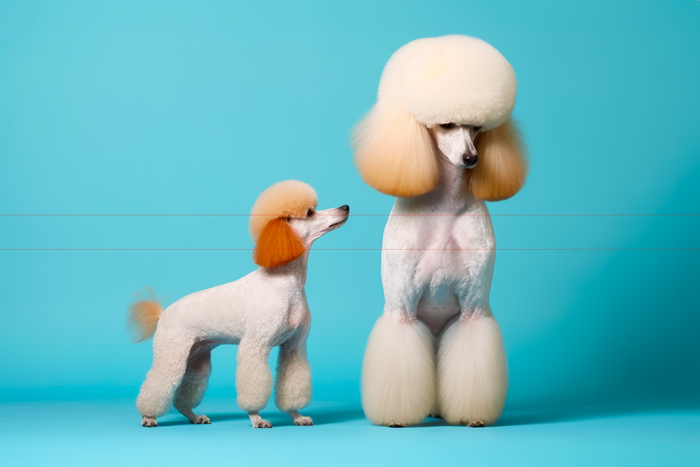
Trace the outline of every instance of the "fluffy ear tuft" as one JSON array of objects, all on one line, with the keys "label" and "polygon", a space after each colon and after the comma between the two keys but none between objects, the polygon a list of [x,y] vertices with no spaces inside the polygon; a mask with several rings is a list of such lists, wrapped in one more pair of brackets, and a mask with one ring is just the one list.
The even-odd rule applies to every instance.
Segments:
[{"label": "fluffy ear tuft", "polygon": [[428,129],[420,123],[404,108],[388,97],[378,101],[364,119],[356,126],[353,136],[353,146],[355,153],[355,163],[363,179],[368,185],[385,194],[401,197],[411,197],[421,195],[433,190],[439,181],[439,173],[434,144]]},{"label": "fluffy ear tuft", "polygon": [[276,267],[284,265],[298,258],[304,254],[306,250],[301,239],[292,229],[285,219],[280,218],[271,221],[264,227],[258,238],[253,254],[253,259],[256,264],[263,267]]},{"label": "fluffy ear tuft", "polygon": [[488,201],[497,201],[509,198],[516,194],[523,186],[528,172],[528,166],[525,149],[516,126],[512,119],[508,119],[505,123],[480,135],[476,143],[476,147],[479,159],[477,166],[469,171],[470,175],[467,179],[467,188],[473,193],[476,198]]}]

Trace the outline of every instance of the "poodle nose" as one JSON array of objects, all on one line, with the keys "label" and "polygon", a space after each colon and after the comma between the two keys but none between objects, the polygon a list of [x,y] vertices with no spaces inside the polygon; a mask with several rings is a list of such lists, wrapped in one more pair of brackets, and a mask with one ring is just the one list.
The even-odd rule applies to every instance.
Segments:
[{"label": "poodle nose", "polygon": [[475,155],[467,154],[463,156],[463,162],[466,167],[466,168],[471,169],[475,167],[477,165],[478,161],[478,155],[474,154]]},{"label": "poodle nose", "polygon": [[348,205],[344,205],[339,208],[345,211],[349,212],[350,209]]}]

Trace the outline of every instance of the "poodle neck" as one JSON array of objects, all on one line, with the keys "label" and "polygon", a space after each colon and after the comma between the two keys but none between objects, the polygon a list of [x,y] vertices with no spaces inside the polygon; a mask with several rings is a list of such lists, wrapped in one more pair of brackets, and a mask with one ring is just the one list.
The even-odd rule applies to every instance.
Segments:
[{"label": "poodle neck", "polygon": [[309,251],[308,249],[302,256],[284,265],[272,268],[263,268],[266,274],[277,277],[291,279],[300,287],[304,287],[306,281]]},{"label": "poodle neck", "polygon": [[466,169],[458,167],[448,160],[447,157],[441,154],[438,158],[440,174],[440,181],[435,191],[439,195],[446,201],[462,200],[464,196],[464,187],[468,173]]}]

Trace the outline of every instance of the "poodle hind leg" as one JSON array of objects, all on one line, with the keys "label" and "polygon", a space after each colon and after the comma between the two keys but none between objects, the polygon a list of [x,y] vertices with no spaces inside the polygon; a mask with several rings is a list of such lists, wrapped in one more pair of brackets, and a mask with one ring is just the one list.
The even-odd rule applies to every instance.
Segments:
[{"label": "poodle hind leg", "polygon": [[400,427],[419,423],[429,415],[436,399],[434,338],[427,326],[419,321],[398,322],[388,315],[383,315],[376,323],[369,337],[362,368],[362,403],[365,414],[373,424]]},{"label": "poodle hind leg", "polygon": [[499,418],[504,408],[508,385],[508,376],[506,359],[502,335],[499,326],[492,314],[488,310],[485,314],[473,313],[469,316],[463,315],[457,320],[449,324],[440,341],[438,355],[438,395],[439,413],[449,424],[463,424],[475,427],[481,427],[492,424]]},{"label": "poodle hind leg", "polygon": [[200,404],[206,391],[209,377],[211,373],[211,351],[204,351],[193,356],[188,363],[186,371],[182,381],[175,395],[174,404],[175,408],[183,414],[193,424],[209,424],[211,423],[208,417],[204,415],[196,415],[192,410]]},{"label": "poodle hind leg", "polygon": [[139,413],[143,416],[141,424],[145,427],[157,427],[156,419],[166,413],[170,408],[176,391],[179,386],[185,372],[190,349],[192,345],[192,340],[176,335],[163,335],[156,334],[154,341],[154,361],[139,392],[136,403]]}]

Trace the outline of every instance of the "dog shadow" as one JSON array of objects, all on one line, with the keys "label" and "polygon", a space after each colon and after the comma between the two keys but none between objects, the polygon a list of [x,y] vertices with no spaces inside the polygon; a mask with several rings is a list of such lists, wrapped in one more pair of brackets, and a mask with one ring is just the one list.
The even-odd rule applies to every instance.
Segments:
[{"label": "dog shadow", "polygon": [[[362,409],[357,409],[333,410],[326,410],[322,411],[316,410],[306,411],[302,411],[302,414],[311,417],[315,425],[324,425],[348,422],[365,418]],[[275,414],[275,416],[269,418],[274,426],[292,426],[294,425],[290,417],[285,414]]]},{"label": "dog shadow", "polygon": [[[640,404],[634,405],[612,404],[608,406],[569,406],[556,408],[548,407],[529,407],[507,409],[493,427],[506,427],[570,422],[600,419],[643,413],[651,414],[659,412],[695,410],[700,410],[700,406],[693,404],[689,405],[667,404]],[[349,422],[366,419],[363,410],[355,409],[302,412],[311,417],[316,425],[325,425]],[[212,423],[242,420],[248,420],[248,416],[244,411],[234,413],[216,413],[208,415]],[[270,420],[274,427],[294,426],[290,417],[282,413],[263,414],[263,418]],[[419,424],[406,427],[408,428],[451,427],[443,418],[429,417]],[[191,423],[182,415],[176,419],[159,422],[160,427],[185,426]]]},{"label": "dog shadow", "polygon": [[[303,415],[307,415],[313,419],[314,425],[323,425],[353,421],[364,418],[364,415],[361,409],[347,409],[349,410],[306,411],[302,411]],[[209,413],[207,414],[212,424],[223,422],[241,420],[248,420],[248,415],[244,412],[237,412],[235,413]],[[290,417],[282,413],[262,413],[263,418],[270,420],[274,427],[292,426],[294,425]],[[158,427],[166,427],[190,425],[189,421],[183,416],[176,416],[176,419],[163,421],[158,423]]]},{"label": "dog shadow", "polygon": [[[700,404],[671,402],[663,403],[639,403],[635,404],[615,403],[605,406],[575,405],[554,407],[536,406],[517,408],[507,408],[499,420],[489,427],[508,427],[571,422],[612,418],[637,414],[648,414],[687,411],[700,411]],[[451,425],[441,418],[429,417],[419,424],[408,426],[410,428],[448,427],[457,425]]]},{"label": "dog shadow", "polygon": [[[244,412],[239,413],[208,414],[206,414],[209,418],[212,423],[216,423],[221,422],[237,420],[248,419],[248,415]],[[158,422],[159,427],[177,426],[186,425],[190,425],[189,420],[185,417],[181,415],[174,415],[176,419]]]},{"label": "dog shadow", "polygon": [[506,410],[500,419],[493,426],[513,426],[571,422],[611,418],[640,414],[652,414],[659,413],[696,411],[700,410],[700,404],[696,401],[672,401],[649,401],[634,403],[616,402],[612,401],[607,405],[572,405],[556,407],[537,407]]}]

